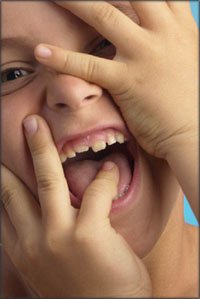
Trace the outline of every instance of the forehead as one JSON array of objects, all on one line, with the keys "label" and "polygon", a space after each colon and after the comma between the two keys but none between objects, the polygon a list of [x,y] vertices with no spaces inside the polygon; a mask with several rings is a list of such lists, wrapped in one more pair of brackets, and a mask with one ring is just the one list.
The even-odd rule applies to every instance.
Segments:
[{"label": "forehead", "polygon": [[4,1],[2,4],[2,38],[6,37],[7,38],[14,35],[23,35],[27,34],[28,36],[33,38],[45,32],[49,35],[53,33],[58,33],[57,30],[59,30],[61,34],[65,32],[66,34],[66,28],[71,28],[73,23],[74,26],[80,21],[72,15],[72,14],[49,1]]},{"label": "forehead", "polygon": [[[46,43],[52,43],[52,38],[58,47],[64,45],[59,44],[60,36],[66,36],[66,39],[74,41],[79,37],[80,42],[84,39],[85,34],[88,34],[88,29],[93,35],[96,32],[88,25],[65,9],[61,8],[52,1],[2,1],[2,38],[7,38],[15,36],[27,36],[34,41]],[[137,18],[135,13],[131,7],[129,1],[107,1],[121,10],[136,22]]]},{"label": "forehead", "polygon": [[[23,28],[23,24],[27,24],[27,27],[31,26],[34,23],[37,29],[37,25],[40,27],[50,23],[53,27],[57,22],[59,23],[65,21],[66,24],[69,25],[76,19],[70,12],[58,6],[52,1],[4,1],[2,3],[2,25],[4,26],[4,30],[8,30],[9,31],[13,30],[17,27]],[[135,21],[137,21],[137,17],[135,13],[131,7],[129,1],[107,1],[111,4],[115,6],[121,10],[131,18]]]},{"label": "forehead", "polygon": [[20,22],[30,24],[34,21],[36,21],[44,25],[48,21],[54,21],[54,18],[65,18],[69,19],[70,17],[70,13],[66,10],[64,10],[55,4],[51,1],[6,1],[4,0],[1,5],[2,9],[2,20],[4,24],[10,27],[9,25],[10,23],[14,24],[18,26],[19,21]]}]

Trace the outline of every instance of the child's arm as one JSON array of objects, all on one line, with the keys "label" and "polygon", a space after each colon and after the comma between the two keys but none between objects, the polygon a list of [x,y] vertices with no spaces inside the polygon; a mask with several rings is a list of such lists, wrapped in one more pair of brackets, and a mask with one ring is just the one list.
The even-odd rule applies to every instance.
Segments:
[{"label": "child's arm", "polygon": [[52,52],[51,56],[45,57],[40,55],[39,51],[41,47],[37,47],[35,53],[37,59],[42,63],[55,69],[60,72],[71,74],[97,84],[108,90],[119,107],[130,130],[144,150],[157,157],[166,159],[176,175],[196,215],[198,215],[198,91],[198,30],[189,7],[189,1],[131,1],[130,4],[140,18],[140,26],[136,24],[125,15],[113,6],[105,2],[92,1],[88,2],[59,1],[58,4],[66,8],[92,26],[116,46],[116,55],[113,61],[85,54],[76,53],[63,50],[54,46],[46,45]]},{"label": "child's arm", "polygon": [[[25,133],[32,156],[36,178],[37,179],[40,208],[33,196],[23,183],[6,168],[2,166],[2,198],[4,205],[2,212],[2,235],[3,247],[11,260],[33,291],[42,297],[148,297],[152,296],[150,279],[144,264],[135,254],[123,238],[111,226],[109,216],[112,200],[117,195],[118,170],[115,164],[106,162],[94,181],[89,186],[85,192],[80,210],[76,210],[71,206],[68,188],[58,154],[47,125],[41,117],[35,116],[36,121],[30,122],[29,116],[29,127],[31,134]],[[38,127],[37,132],[33,133],[36,123]]]}]

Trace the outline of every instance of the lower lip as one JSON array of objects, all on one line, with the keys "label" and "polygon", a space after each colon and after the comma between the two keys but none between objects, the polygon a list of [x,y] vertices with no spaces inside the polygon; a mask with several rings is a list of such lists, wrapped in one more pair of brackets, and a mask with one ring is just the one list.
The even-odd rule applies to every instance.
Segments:
[{"label": "lower lip", "polygon": [[[132,180],[129,188],[127,193],[125,195],[114,201],[112,203],[111,213],[114,214],[121,212],[129,206],[137,198],[137,193],[139,188],[140,180],[139,169],[139,165],[137,147],[135,143],[130,142],[129,149],[133,158],[134,158],[134,168]],[[70,192],[70,199],[73,207],[79,209],[80,209],[81,205],[81,200],[80,200]]]}]

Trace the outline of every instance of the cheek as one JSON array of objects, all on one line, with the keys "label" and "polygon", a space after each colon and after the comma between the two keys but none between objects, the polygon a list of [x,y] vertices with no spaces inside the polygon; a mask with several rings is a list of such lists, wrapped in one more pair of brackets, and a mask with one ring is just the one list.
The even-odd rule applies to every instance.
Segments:
[{"label": "cheek", "polygon": [[32,189],[33,187],[33,175],[32,171],[30,155],[26,141],[23,131],[22,122],[25,117],[30,114],[39,112],[38,107],[39,97],[35,96],[31,100],[29,95],[34,93],[30,93],[30,90],[24,90],[8,96],[4,97],[2,101],[2,120],[1,118],[2,126],[2,163],[10,170],[16,175]]},{"label": "cheek", "polygon": [[[105,116],[110,115],[110,117],[114,122],[115,118],[117,121],[122,121],[122,118],[119,107],[117,106],[112,97],[107,90],[104,90],[104,96],[99,103],[99,109],[98,111],[101,111],[101,115],[104,115],[105,112]],[[94,110],[93,113],[95,112]],[[97,113],[98,116],[98,112]]]},{"label": "cheek", "polygon": [[3,163],[8,164],[12,163],[16,160],[21,160],[22,156],[22,150],[24,147],[24,139],[22,125],[22,121],[28,113],[28,108],[23,99],[16,96],[13,100],[10,95],[3,100],[2,105],[2,155]]}]

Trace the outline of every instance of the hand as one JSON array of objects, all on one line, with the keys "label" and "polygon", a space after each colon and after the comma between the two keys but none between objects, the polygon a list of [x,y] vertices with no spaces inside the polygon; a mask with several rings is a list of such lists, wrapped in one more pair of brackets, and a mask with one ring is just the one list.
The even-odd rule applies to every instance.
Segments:
[{"label": "hand", "polygon": [[2,212],[2,233],[3,247],[11,260],[33,291],[42,297],[95,296],[104,297],[108,296],[117,297],[151,297],[151,285],[150,278],[144,265],[121,236],[111,227],[109,216],[112,200],[117,195],[118,169],[112,162],[106,162],[93,182],[89,185],[84,194],[81,208],[78,212],[71,206],[68,188],[59,157],[47,125],[40,116],[29,117],[25,121],[29,123],[29,132],[25,133],[32,157],[38,186],[39,204],[24,184],[3,166],[2,171],[2,198],[4,205]]},{"label": "hand", "polygon": [[57,4],[69,10],[89,24],[116,46],[116,55],[113,61],[85,54],[76,53],[58,48],[54,46],[46,45],[52,52],[52,56],[42,58],[39,54],[39,46],[35,52],[36,58],[42,63],[62,73],[67,73],[97,84],[107,89],[120,109],[125,120],[130,130],[144,150],[157,157],[167,159],[171,151],[175,150],[188,140],[192,141],[197,136],[198,120],[198,42],[198,31],[189,8],[189,1],[182,3],[174,1],[130,1],[130,5],[136,12],[140,20],[140,26],[136,24],[129,18],[113,6],[105,2],[56,1]]},{"label": "hand", "polygon": [[196,216],[199,216],[198,167],[198,30],[191,13],[189,1],[130,1],[130,8],[134,9],[140,20],[140,25],[136,24],[128,17],[107,2],[82,1],[56,1],[57,4],[69,10],[89,24],[116,46],[116,55],[114,60],[110,60],[79,53],[64,50],[54,46],[42,44],[51,50],[51,55],[40,55],[41,44],[34,52],[39,62],[60,72],[76,76],[99,85],[108,90],[121,111],[129,129],[145,151],[156,157],[165,159],[175,174]]}]

